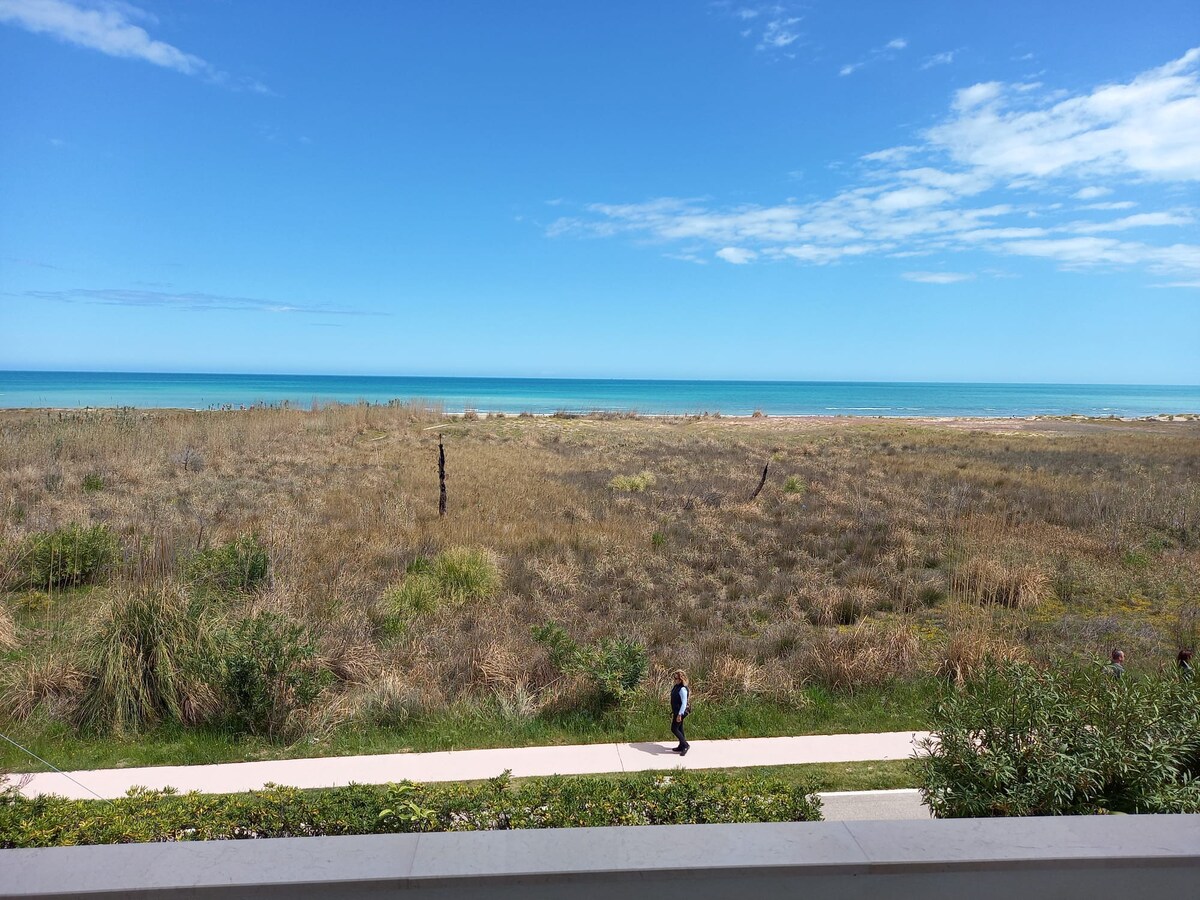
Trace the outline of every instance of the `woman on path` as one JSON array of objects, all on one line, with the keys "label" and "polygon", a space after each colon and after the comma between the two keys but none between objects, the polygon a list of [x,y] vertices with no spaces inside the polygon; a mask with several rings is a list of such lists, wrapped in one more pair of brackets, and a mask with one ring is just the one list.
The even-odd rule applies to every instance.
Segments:
[{"label": "woman on path", "polygon": [[671,709],[672,713],[671,730],[679,742],[678,747],[672,748],[672,752],[677,752],[682,756],[686,755],[690,747],[685,735],[684,726],[684,721],[689,711],[689,698],[688,679],[686,673],[681,670],[677,670],[673,673],[674,683],[671,693]]}]

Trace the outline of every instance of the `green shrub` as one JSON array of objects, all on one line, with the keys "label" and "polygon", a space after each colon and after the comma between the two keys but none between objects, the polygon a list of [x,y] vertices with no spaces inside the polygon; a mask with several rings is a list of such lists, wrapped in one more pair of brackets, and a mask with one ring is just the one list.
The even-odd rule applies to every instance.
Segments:
[{"label": "green shrub", "polygon": [[248,732],[273,738],[283,734],[294,725],[294,714],[312,704],[329,680],[329,673],[318,664],[316,642],[304,627],[275,613],[261,612],[237,622],[217,638],[206,663],[206,674],[218,691],[236,725]]},{"label": "green shrub", "polygon": [[386,632],[403,633],[414,619],[447,604],[458,604],[473,600],[485,599],[494,595],[501,585],[501,573],[493,555],[485,550],[457,547],[439,554],[431,560],[420,556],[407,566],[405,577],[384,592],[382,602],[385,618],[384,625]]},{"label": "green shrub", "polygon": [[653,473],[646,470],[636,475],[619,475],[610,480],[608,486],[615,490],[626,492],[643,493],[647,488],[656,485],[656,479]]},{"label": "green shrub", "polygon": [[31,535],[19,548],[9,565],[11,586],[18,589],[28,587],[46,590],[57,587],[76,586],[97,581],[118,556],[118,543],[116,537],[103,525],[87,527],[74,523],[54,530]]},{"label": "green shrub", "polygon": [[1085,814],[1108,811],[1130,813],[1200,812],[1200,692],[1195,684],[1172,676],[1115,681],[1106,672],[1040,671],[1028,665],[1017,664],[988,669],[937,705],[933,738],[921,765],[921,788],[935,816],[961,817]]},{"label": "green shrub", "polygon": [[242,794],[208,795],[137,790],[113,802],[70,800],[57,797],[21,798],[13,792],[0,793],[0,848],[201,840],[368,834],[398,831],[457,831],[633,825],[808,821],[820,820],[820,801],[811,786],[755,776],[677,770],[671,774],[647,773],[621,778],[596,777],[531,779],[514,786],[505,776],[480,784],[403,784],[388,786],[357,786],[311,791],[275,786]]},{"label": "green shrub", "polygon": [[91,493],[102,491],[106,487],[104,477],[98,473],[90,473],[85,475],[82,481],[82,488],[84,492]]},{"label": "green shrub", "polygon": [[806,492],[807,486],[803,480],[796,476],[788,476],[785,480],[783,487],[784,493],[795,494],[802,494]]},{"label": "green shrub", "polygon": [[89,730],[121,734],[163,721],[183,719],[192,679],[188,670],[197,652],[199,636],[197,622],[188,615],[187,597],[169,584],[134,588],[117,594],[87,645],[85,656],[90,660],[86,670],[88,685],[79,710],[80,723]]},{"label": "green shrub", "polygon": [[269,571],[269,554],[257,536],[252,533],[242,535],[227,543],[198,552],[192,557],[187,566],[187,575],[192,584],[199,588],[228,593],[250,592],[266,582]]},{"label": "green shrub", "polygon": [[546,648],[552,664],[565,674],[581,676],[587,681],[597,700],[603,704],[620,703],[636,690],[647,672],[648,656],[645,646],[624,638],[604,638],[594,643],[580,645],[557,623],[547,623],[532,629],[533,638]]}]

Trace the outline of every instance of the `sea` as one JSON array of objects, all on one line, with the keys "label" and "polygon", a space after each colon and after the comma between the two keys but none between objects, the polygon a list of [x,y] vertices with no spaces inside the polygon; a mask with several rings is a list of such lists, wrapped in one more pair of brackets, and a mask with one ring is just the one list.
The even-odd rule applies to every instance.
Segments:
[{"label": "sea", "polygon": [[694,414],[808,416],[911,417],[996,417],[1075,416],[1132,418],[1200,413],[1200,386],[1157,385],[673,380],[223,374],[0,371],[0,408],[159,408],[226,409],[266,405],[308,408],[330,403],[419,402],[456,414],[463,411],[546,414],[594,412],[687,415]]}]

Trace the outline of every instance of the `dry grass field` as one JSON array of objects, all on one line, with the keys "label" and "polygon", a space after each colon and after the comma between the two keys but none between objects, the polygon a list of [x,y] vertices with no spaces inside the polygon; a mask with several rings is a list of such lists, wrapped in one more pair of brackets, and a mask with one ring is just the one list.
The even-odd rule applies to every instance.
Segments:
[{"label": "dry grass field", "polygon": [[[907,420],[440,416],[434,409],[363,405],[314,410],[0,412],[0,661],[0,720],[80,721],[98,685],[125,673],[155,715],[199,722],[216,713],[212,692],[169,655],[177,645],[264,610],[294,624],[313,640],[324,679],[297,727],[318,731],[486,696],[517,717],[574,700],[580,687],[554,667],[530,628],[555,621],[583,645],[618,637],[642,643],[649,653],[648,686],[676,667],[688,668],[705,703],[749,696],[786,700],[812,684],[847,692],[921,674],[960,678],[987,658],[1096,661],[1120,644],[1134,669],[1167,666],[1179,646],[1195,646],[1200,623],[1200,422],[938,422]],[[72,524],[105,526],[118,542],[114,559],[87,584],[35,584],[26,576],[38,535]],[[251,589],[196,598],[194,561],[199,552],[251,534],[267,549],[270,570]],[[156,663],[118,627],[134,599],[152,596],[151,616],[177,616],[178,635],[162,626]],[[437,452],[439,433],[446,447],[449,509],[438,517]],[[161,699],[161,684],[176,669],[186,686],[178,710]],[[441,573],[466,579],[458,592],[429,587]],[[750,499],[768,462],[767,484]]]}]

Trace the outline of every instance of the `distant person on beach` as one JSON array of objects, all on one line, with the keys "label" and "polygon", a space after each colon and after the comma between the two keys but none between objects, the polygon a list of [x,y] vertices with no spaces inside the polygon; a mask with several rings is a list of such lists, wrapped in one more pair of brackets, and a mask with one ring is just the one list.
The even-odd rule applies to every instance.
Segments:
[{"label": "distant person on beach", "polygon": [[1110,662],[1106,668],[1112,677],[1119,680],[1123,677],[1125,672],[1124,668],[1125,656],[1124,652],[1118,649],[1114,649],[1111,653],[1110,658]]},{"label": "distant person on beach", "polygon": [[1177,667],[1180,678],[1189,681],[1193,680],[1194,676],[1194,669],[1192,664],[1193,654],[1193,650],[1189,649],[1181,649],[1177,655]]},{"label": "distant person on beach", "polygon": [[682,756],[686,755],[690,747],[685,735],[684,720],[689,712],[689,699],[688,676],[681,670],[677,670],[673,673],[674,683],[671,693],[671,730],[680,743],[671,752],[677,752]]}]

